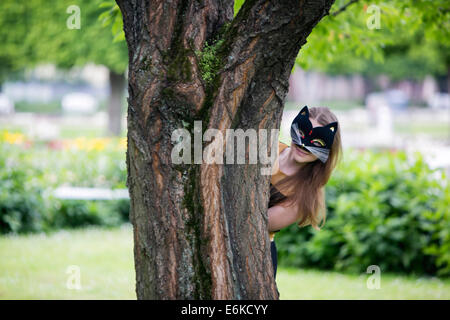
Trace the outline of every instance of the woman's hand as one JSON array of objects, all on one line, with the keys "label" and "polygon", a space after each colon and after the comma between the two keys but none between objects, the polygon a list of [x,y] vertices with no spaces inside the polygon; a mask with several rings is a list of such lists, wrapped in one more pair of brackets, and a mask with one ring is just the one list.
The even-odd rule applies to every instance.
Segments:
[{"label": "woman's hand", "polygon": [[294,223],[300,219],[298,212],[298,206],[294,205],[289,207],[284,207],[280,205],[275,205],[268,209],[268,226],[269,232],[271,232],[279,230]]}]

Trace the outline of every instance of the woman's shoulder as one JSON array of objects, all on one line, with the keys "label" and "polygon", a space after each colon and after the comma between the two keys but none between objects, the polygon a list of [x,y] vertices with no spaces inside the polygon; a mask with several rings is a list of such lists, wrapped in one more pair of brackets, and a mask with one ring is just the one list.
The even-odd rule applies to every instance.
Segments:
[{"label": "woman's shoulder", "polygon": [[279,156],[283,151],[285,149],[289,147],[290,146],[280,141],[278,143],[278,154],[276,158],[275,162],[272,168],[272,175],[277,175],[282,173],[279,170]]},{"label": "woman's shoulder", "polygon": [[289,147],[289,145],[280,141],[278,143],[279,149],[279,153],[281,153],[285,148]]}]

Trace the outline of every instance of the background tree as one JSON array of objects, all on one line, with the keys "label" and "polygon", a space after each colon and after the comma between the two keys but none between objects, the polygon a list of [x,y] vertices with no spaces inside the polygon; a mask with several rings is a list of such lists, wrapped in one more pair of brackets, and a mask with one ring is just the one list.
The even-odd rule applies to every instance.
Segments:
[{"label": "background tree", "polygon": [[[0,33],[2,41],[2,49],[0,53],[0,73],[4,79],[7,73],[33,67],[43,63],[52,63],[60,68],[67,69],[77,66],[82,66],[88,63],[93,63],[106,66],[109,70],[109,76],[111,93],[108,105],[108,132],[118,135],[121,130],[121,117],[124,87],[126,82],[124,74],[127,66],[127,55],[126,44],[122,41],[113,41],[115,38],[110,29],[104,27],[102,21],[105,17],[99,17],[105,9],[100,6],[100,1],[80,0],[71,1],[67,0],[58,1],[49,5],[47,1],[41,0],[20,1],[4,0],[0,12]],[[71,29],[67,28],[67,21],[73,13],[67,9],[71,6],[77,6],[80,10],[80,29]]]},{"label": "background tree", "polygon": [[[434,1],[420,0],[366,1],[358,0],[354,1],[338,0],[329,14],[315,29],[305,46],[299,54],[296,61],[302,68],[320,70],[330,74],[362,74],[369,79],[374,76],[384,74],[395,80],[407,79],[418,80],[427,75],[438,77],[447,76],[447,82],[450,86],[450,61],[448,52],[450,48],[450,2],[443,0]],[[371,20],[379,13],[379,28],[369,28]]]},{"label": "background tree", "polygon": [[[261,164],[188,164],[174,165],[171,160],[172,145],[171,135],[174,130],[184,127],[192,131],[194,119],[202,121],[202,133],[211,127],[220,130],[225,137],[225,129],[269,129],[279,127],[290,74],[299,50],[314,27],[328,11],[333,1],[246,1],[233,20],[233,1],[210,0],[201,2],[192,0],[167,2],[163,1],[117,1],[123,16],[125,34],[129,52],[129,97],[128,118],[127,183],[131,200],[130,216],[134,227],[134,249],[138,299],[212,298],[217,299],[278,299],[270,257],[270,245],[267,229],[267,213],[269,177],[260,174]],[[208,143],[203,141],[203,151]]]},{"label": "background tree", "polygon": [[2,47],[0,51],[0,87],[7,78],[13,74],[20,72],[23,68],[29,64],[28,60],[34,55],[30,48],[24,45],[24,38],[25,40],[29,28],[28,23],[31,12],[23,9],[24,7],[22,3],[15,1],[4,1],[2,4],[2,10],[0,10],[0,40],[2,44]]}]

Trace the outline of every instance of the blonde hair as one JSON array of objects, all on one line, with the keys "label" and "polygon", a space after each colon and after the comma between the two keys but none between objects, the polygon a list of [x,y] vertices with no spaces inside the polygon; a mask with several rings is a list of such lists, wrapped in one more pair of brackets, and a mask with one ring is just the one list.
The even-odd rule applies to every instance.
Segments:
[{"label": "blonde hair", "polygon": [[[326,214],[325,195],[324,188],[330,177],[333,171],[342,157],[342,149],[340,131],[340,126],[338,123],[338,128],[335,134],[332,146],[327,160],[324,164],[318,159],[312,162],[305,163],[296,174],[284,178],[274,186],[278,189],[296,190],[284,198],[279,204],[285,206],[298,205],[299,211],[298,215],[300,219],[298,223],[299,227],[310,225],[318,231],[324,225],[326,218]],[[336,116],[326,107],[311,107],[309,110],[310,118],[315,120],[321,125],[325,125],[334,121],[338,121]],[[322,220],[322,226],[318,226]]]}]

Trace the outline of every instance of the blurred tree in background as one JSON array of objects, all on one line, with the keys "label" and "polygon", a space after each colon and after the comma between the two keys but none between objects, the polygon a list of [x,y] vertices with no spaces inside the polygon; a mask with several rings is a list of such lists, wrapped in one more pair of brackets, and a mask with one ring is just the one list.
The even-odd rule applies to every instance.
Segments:
[{"label": "blurred tree in background", "polygon": [[[360,73],[368,76],[385,74],[396,80],[405,78],[414,79],[420,79],[429,74],[436,76],[447,74],[450,66],[448,53],[450,46],[450,2],[444,0],[432,1],[423,0],[419,1],[345,1],[335,1],[334,9],[318,26],[310,36],[306,45],[297,58],[298,64],[305,68],[318,69],[329,73],[340,74]],[[379,17],[379,26],[371,23]]]},{"label": "blurred tree in background", "polygon": [[[305,69],[319,70],[331,74],[353,74],[357,73],[369,76],[385,74],[394,80],[405,79],[421,79],[427,75],[439,76],[446,75],[450,76],[450,57],[449,53],[450,45],[450,2],[445,0],[430,1],[426,0],[407,0],[381,1],[339,0],[334,3],[329,15],[325,17],[314,29],[298,56],[295,64]],[[116,40],[121,41],[125,40],[123,31],[121,14],[114,0],[107,0],[102,3],[102,7],[109,9],[101,15],[112,23],[112,31]],[[234,15],[235,17],[245,0],[235,0],[234,5]]]},{"label": "blurred tree in background", "polygon": [[[307,42],[297,57],[296,65],[306,69],[320,70],[330,74],[353,74],[358,73],[369,77],[382,74],[387,75],[394,80],[405,79],[421,79],[427,75],[450,77],[450,38],[449,34],[450,26],[450,2],[445,0],[430,1],[426,0],[402,0],[384,1],[336,0],[329,15],[320,22],[308,38]],[[237,0],[235,4],[235,16],[244,1]],[[379,26],[375,23],[379,17]]]},{"label": "blurred tree in background", "polygon": [[[394,80],[405,79],[420,79],[429,74],[438,77],[450,77],[449,36],[450,2],[443,0],[372,1],[338,0],[333,6],[330,14],[321,21],[309,37],[308,41],[297,58],[296,64],[302,68],[319,70],[332,74],[350,74],[359,73],[369,77],[385,73]],[[110,81],[111,93],[108,110],[109,116],[108,131],[114,134],[120,134],[121,128],[120,120],[125,82],[124,75],[128,62],[126,45],[124,39],[121,13],[114,0],[101,1],[77,0],[71,1],[63,0],[50,4],[42,0],[19,1],[5,0],[1,2],[0,19],[0,37],[2,44],[0,55],[0,84],[16,73],[43,63],[54,63],[57,67],[66,69],[91,63],[105,65],[110,71]],[[67,9],[72,5],[78,6],[80,10],[80,29],[69,29],[66,24],[71,14]],[[244,1],[236,0],[234,6],[236,15]],[[379,17],[379,27],[375,24]]]},{"label": "blurred tree in background", "polygon": [[[109,122],[108,126],[109,132],[117,135],[121,132],[120,122],[125,80],[124,74],[128,63],[128,55],[125,43],[115,41],[110,29],[104,27],[99,18],[104,9],[100,7],[100,1],[80,0],[63,0],[50,3],[43,0],[17,1],[11,0],[6,0],[1,2],[0,19],[0,37],[2,44],[2,49],[0,53],[0,84],[12,72],[16,72],[45,63],[51,63],[60,68],[67,69],[77,66],[85,66],[88,62],[106,66],[109,70],[109,74],[111,93],[108,109]],[[68,28],[68,21],[74,13],[67,9],[71,6],[78,6],[80,15],[80,28]]]}]

